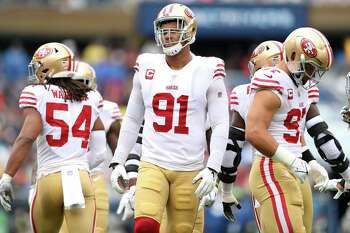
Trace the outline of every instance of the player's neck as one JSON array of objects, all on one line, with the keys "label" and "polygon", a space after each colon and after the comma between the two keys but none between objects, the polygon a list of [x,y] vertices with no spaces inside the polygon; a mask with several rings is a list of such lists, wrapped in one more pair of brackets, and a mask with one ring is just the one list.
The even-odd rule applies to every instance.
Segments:
[{"label": "player's neck", "polygon": [[179,70],[183,68],[185,66],[192,60],[192,56],[188,46],[185,46],[180,52],[174,56],[166,56],[166,61],[170,68],[175,70]]}]

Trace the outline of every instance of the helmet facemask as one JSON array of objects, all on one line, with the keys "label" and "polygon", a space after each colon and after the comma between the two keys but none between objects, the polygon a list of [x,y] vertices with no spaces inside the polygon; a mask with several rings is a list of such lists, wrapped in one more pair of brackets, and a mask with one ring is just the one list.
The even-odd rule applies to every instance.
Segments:
[{"label": "helmet facemask", "polygon": [[309,62],[305,60],[305,56],[306,55],[302,54],[300,56],[300,60],[299,67],[296,72],[291,72],[293,79],[298,83],[296,84],[301,85],[307,90],[318,84],[321,80],[322,76],[325,74],[326,70],[323,70],[317,65],[312,62]]},{"label": "helmet facemask", "polygon": [[28,66],[28,84],[35,84],[44,83],[44,79],[42,79],[36,76],[36,73],[41,66],[40,62],[30,62]]},{"label": "helmet facemask", "polygon": [[346,84],[345,88],[346,94],[348,99],[350,99],[350,71],[348,74],[347,72],[346,79]]},{"label": "helmet facemask", "polygon": [[[183,17],[165,17],[167,18],[162,18],[155,20],[154,24],[155,36],[156,41],[158,46],[162,46],[163,52],[168,56],[173,56],[177,54],[186,46],[193,43],[195,41],[195,29],[192,28],[194,22],[193,18],[188,25]],[[176,28],[162,28],[162,25],[171,22],[176,22]],[[174,33],[178,34],[178,41],[172,41],[172,34],[176,34]],[[192,33],[191,30],[194,30]]]}]

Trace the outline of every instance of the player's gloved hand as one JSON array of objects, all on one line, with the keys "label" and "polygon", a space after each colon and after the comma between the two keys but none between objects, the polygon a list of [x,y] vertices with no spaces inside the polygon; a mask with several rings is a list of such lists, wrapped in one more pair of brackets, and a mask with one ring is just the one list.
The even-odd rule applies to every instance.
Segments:
[{"label": "player's gloved hand", "polygon": [[[348,179],[344,179],[344,178],[342,179],[333,179],[329,180],[328,184],[327,185],[326,190],[331,191],[337,191],[336,195],[332,198],[337,199],[345,192],[349,192],[350,190],[350,180]],[[349,206],[349,203],[348,204]]]},{"label": "player's gloved hand", "polygon": [[341,116],[343,121],[349,124],[350,124],[350,114],[349,107],[347,106],[343,106],[340,112]]},{"label": "player's gloved hand", "polygon": [[200,210],[205,207],[212,207],[215,202],[218,191],[218,188],[215,186],[213,190],[208,194],[203,197],[200,201],[198,210]]},{"label": "player's gloved hand", "polygon": [[227,220],[231,222],[235,222],[235,217],[233,213],[233,208],[235,207],[239,209],[241,209],[241,206],[232,192],[224,192],[223,190],[223,203],[222,201],[224,215]]},{"label": "player's gloved hand", "polygon": [[295,159],[291,165],[290,167],[294,174],[299,178],[301,182],[304,182],[306,178],[310,171],[310,167],[308,163],[305,161],[299,158],[295,158]]},{"label": "player's gloved hand", "polygon": [[196,176],[192,181],[193,185],[194,184],[200,180],[201,180],[195,192],[196,196],[200,199],[201,199],[206,195],[210,193],[214,188],[216,182],[217,174],[213,169],[206,167],[196,175]]},{"label": "player's gloved hand", "polygon": [[310,167],[310,171],[309,172],[311,177],[315,183],[314,188],[319,191],[322,192],[326,190],[329,179],[328,174],[325,168],[319,164],[316,160],[312,160],[308,163]]},{"label": "player's gloved hand", "polygon": [[12,177],[5,173],[4,173],[1,178],[0,181],[0,203],[5,210],[9,212],[10,211],[12,210],[13,194],[12,186],[11,183]]},{"label": "player's gloved hand", "polygon": [[282,163],[288,167],[300,180],[303,183],[305,179],[308,174],[309,174],[310,168],[309,164],[305,161],[297,157],[292,153],[286,149],[279,145],[275,153],[272,158],[273,160],[278,161]]},{"label": "player's gloved hand", "polygon": [[125,192],[128,186],[128,180],[129,182],[128,176],[126,172],[125,167],[122,165],[119,164],[115,166],[112,172],[110,177],[112,186],[113,190],[114,188],[118,193],[122,193],[121,194]]},{"label": "player's gloved hand", "polygon": [[134,215],[134,210],[135,192],[135,186],[132,186],[127,192],[123,194],[118,207],[117,212],[118,215],[122,214],[122,221],[124,221],[128,219]]}]

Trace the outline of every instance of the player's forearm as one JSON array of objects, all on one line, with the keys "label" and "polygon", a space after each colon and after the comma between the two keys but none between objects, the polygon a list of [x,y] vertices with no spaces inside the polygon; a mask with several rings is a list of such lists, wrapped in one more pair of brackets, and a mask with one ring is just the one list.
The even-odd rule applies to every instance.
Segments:
[{"label": "player's forearm", "polygon": [[260,129],[253,126],[254,127],[249,127],[249,125],[247,125],[246,132],[245,137],[246,135],[246,140],[256,149],[262,154],[271,157],[275,154],[276,150],[277,150],[278,144],[274,138],[272,137],[268,131],[264,129]]},{"label": "player's forearm", "polygon": [[116,120],[118,121],[113,122],[108,131],[106,135],[107,143],[110,148],[112,152],[113,153],[114,153],[117,146],[118,138],[120,131],[120,120]]},{"label": "player's forearm", "polygon": [[16,173],[20,167],[23,161],[27,158],[31,151],[34,140],[30,138],[19,136],[16,140],[15,142],[8,161],[5,171],[5,173],[13,177]]}]

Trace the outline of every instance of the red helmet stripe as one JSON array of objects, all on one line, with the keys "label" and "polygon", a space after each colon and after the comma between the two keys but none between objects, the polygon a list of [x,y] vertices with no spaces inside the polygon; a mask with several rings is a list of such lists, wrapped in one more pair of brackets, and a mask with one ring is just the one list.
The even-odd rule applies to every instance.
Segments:
[{"label": "red helmet stripe", "polygon": [[62,44],[65,50],[68,52],[69,56],[69,61],[68,70],[70,71],[74,71],[74,56],[70,48],[65,45]]},{"label": "red helmet stripe", "polygon": [[277,41],[271,41],[279,48],[280,54],[280,58],[282,62],[283,56],[283,44]]}]

